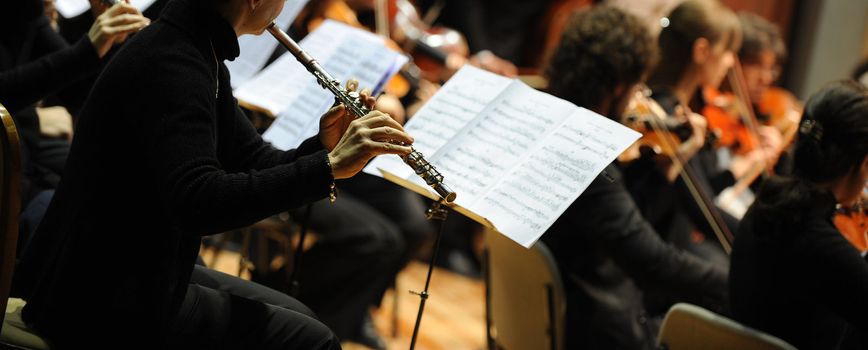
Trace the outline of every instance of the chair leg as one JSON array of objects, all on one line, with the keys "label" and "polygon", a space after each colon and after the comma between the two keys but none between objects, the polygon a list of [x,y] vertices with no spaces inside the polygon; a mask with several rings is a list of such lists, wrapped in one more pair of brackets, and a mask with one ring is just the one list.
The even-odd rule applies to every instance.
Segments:
[{"label": "chair leg", "polygon": [[550,346],[551,350],[559,350],[558,347],[559,347],[557,335],[557,326],[555,313],[554,292],[553,286],[550,282],[545,285],[546,291],[546,297],[548,306],[549,326]]},{"label": "chair leg", "polygon": [[245,269],[249,271],[254,270],[253,264],[250,260],[250,247],[251,233],[249,229],[246,228],[238,231],[242,234],[242,246],[240,252],[239,266],[238,269],[237,276],[240,277],[242,276]]},{"label": "chair leg", "polygon": [[398,324],[399,326],[399,295],[398,280],[396,276],[393,282],[392,311],[392,317],[391,321],[392,325],[392,338],[397,338],[399,333]]}]

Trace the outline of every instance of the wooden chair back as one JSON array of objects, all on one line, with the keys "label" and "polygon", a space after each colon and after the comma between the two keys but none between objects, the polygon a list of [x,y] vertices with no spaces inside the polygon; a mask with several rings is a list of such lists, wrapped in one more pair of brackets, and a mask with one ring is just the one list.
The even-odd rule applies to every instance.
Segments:
[{"label": "wooden chair back", "polygon": [[[21,198],[21,182],[22,172],[20,142],[18,133],[10,113],[0,104],[0,120],[2,120],[2,130],[0,130],[0,310],[5,310],[11,289],[12,275],[15,263],[18,234],[18,216],[20,212]],[[5,318],[5,311],[0,315],[0,326]]]},{"label": "wooden chair back", "polygon": [[488,249],[487,305],[492,323],[490,333],[497,348],[506,350],[545,349],[557,350],[565,348],[564,341],[566,307],[565,294],[559,270],[552,254],[542,242],[536,242],[530,249],[526,249],[500,233],[489,231],[485,232]]}]

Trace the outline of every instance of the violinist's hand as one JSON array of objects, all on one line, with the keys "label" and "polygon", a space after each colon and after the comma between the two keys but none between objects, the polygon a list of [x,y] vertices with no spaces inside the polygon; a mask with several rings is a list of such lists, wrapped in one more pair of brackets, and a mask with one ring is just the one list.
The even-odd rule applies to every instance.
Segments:
[{"label": "violinist's hand", "polygon": [[760,147],[764,152],[765,162],[770,165],[776,164],[784,148],[783,135],[777,128],[770,126],[760,125],[757,131],[760,143]]},{"label": "violinist's hand", "polygon": [[88,33],[88,37],[96,50],[100,58],[104,57],[114,44],[121,43],[125,40],[129,34],[139,31],[150,23],[150,20],[142,15],[140,11],[128,3],[121,2],[111,7],[98,16],[96,18]]},{"label": "violinist's hand", "polygon": [[685,112],[687,120],[692,130],[692,136],[680,145],[679,152],[683,159],[688,160],[699,151],[706,142],[707,124],[707,120],[701,115],[691,112]]},{"label": "violinist's hand", "polygon": [[51,138],[71,138],[73,131],[73,124],[71,114],[63,107],[58,106],[54,107],[37,107],[36,110],[39,122],[40,132],[43,136]]},{"label": "violinist's hand", "polygon": [[472,55],[469,61],[473,65],[495,73],[509,77],[513,77],[517,75],[518,71],[517,67],[511,62],[499,57],[487,50],[484,50]]},{"label": "violinist's hand", "polygon": [[383,154],[392,154],[405,155],[411,152],[409,145],[414,141],[411,137],[405,133],[401,125],[388,115],[378,111],[373,111],[363,117],[352,121],[341,139],[328,155],[332,170],[335,179],[349,178],[359,172],[373,157]]}]

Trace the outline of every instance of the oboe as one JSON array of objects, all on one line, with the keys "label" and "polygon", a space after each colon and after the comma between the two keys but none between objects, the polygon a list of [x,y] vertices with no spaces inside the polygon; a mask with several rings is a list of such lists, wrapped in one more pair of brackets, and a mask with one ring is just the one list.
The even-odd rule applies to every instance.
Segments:
[{"label": "oboe", "polygon": [[[356,92],[349,92],[341,86],[341,82],[335,79],[326,72],[321,65],[275,24],[271,23],[267,29],[308,71],[314,75],[319,85],[333,94],[336,100],[344,105],[355,117],[362,117],[371,111],[361,100],[360,95]],[[448,203],[454,202],[457,194],[443,183],[443,176],[426,160],[422,154],[411,147],[411,152],[407,155],[402,157],[403,161],[413,169],[415,173],[419,176],[431,187]]]}]

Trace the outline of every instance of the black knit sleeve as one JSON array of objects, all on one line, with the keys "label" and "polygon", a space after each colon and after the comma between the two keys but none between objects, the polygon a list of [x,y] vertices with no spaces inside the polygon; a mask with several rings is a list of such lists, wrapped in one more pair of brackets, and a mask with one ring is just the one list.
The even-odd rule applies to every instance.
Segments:
[{"label": "black knit sleeve", "polygon": [[235,122],[231,135],[227,135],[232,145],[226,148],[227,156],[231,161],[223,165],[230,169],[246,170],[253,169],[264,169],[291,162],[299,157],[323,150],[323,146],[316,135],[306,140],[296,149],[285,151],[277,149],[263,139],[235,101],[235,111],[236,115]]},{"label": "black knit sleeve", "polygon": [[[146,157],[144,166],[155,181],[164,208],[177,226],[191,234],[211,234],[251,224],[256,221],[284,210],[326,197],[332,177],[325,149],[306,154],[300,152],[281,152],[271,149],[249,131],[236,132],[233,140],[217,131],[238,123],[241,116],[236,113],[220,116],[215,115],[214,68],[193,53],[175,52],[158,58],[166,63],[151,68],[154,72],[141,72],[153,77],[147,100],[142,100],[139,106],[129,106],[142,127],[136,128],[145,144]],[[242,163],[250,168],[226,167],[218,155],[218,149],[240,147],[238,154],[248,152],[252,154]]]},{"label": "black knit sleeve", "polygon": [[703,261],[664,242],[648,222],[644,219],[621,181],[619,172],[610,167],[607,171],[616,177],[616,182],[611,182],[602,178],[596,179],[578,199],[589,204],[581,206],[586,210],[573,218],[574,224],[580,231],[593,233],[594,240],[600,244],[620,267],[644,289],[651,289],[664,291],[677,298],[717,308],[726,300],[726,289],[727,273],[722,269]]},{"label": "black knit sleeve", "polygon": [[[34,103],[51,93],[58,91],[76,81],[92,74],[100,68],[101,64],[96,51],[86,36],[72,46],[49,53],[31,62],[0,72],[0,100],[9,110],[14,111]],[[39,27],[36,39],[39,43],[36,48],[42,51],[50,51],[45,47],[53,42],[52,37],[62,40],[47,24]]]}]

